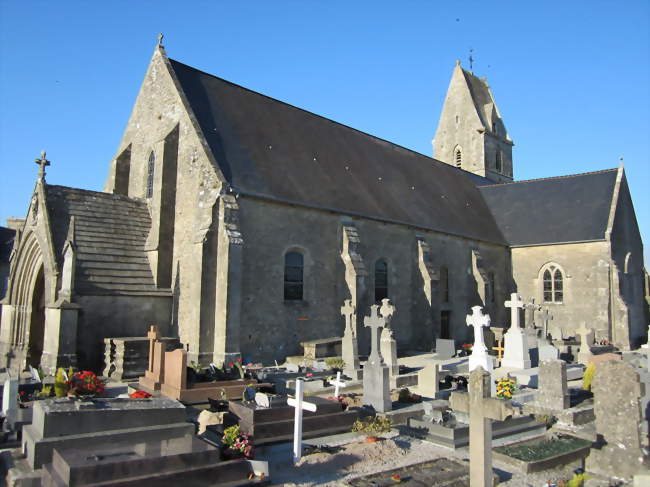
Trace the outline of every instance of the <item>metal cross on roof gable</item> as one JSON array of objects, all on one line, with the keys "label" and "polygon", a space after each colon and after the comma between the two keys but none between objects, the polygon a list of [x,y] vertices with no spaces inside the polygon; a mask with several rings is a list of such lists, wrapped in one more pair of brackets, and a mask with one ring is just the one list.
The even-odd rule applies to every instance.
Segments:
[{"label": "metal cross on roof gable", "polygon": [[35,163],[39,165],[39,171],[38,175],[39,179],[44,180],[45,176],[45,167],[50,165],[50,161],[46,159],[46,151],[42,151],[41,154],[41,158],[39,159],[35,159]]},{"label": "metal cross on roof gable", "polygon": [[473,50],[471,47],[469,51],[470,52],[469,56],[470,72],[473,72],[473,65],[474,59],[472,55],[473,51]]}]

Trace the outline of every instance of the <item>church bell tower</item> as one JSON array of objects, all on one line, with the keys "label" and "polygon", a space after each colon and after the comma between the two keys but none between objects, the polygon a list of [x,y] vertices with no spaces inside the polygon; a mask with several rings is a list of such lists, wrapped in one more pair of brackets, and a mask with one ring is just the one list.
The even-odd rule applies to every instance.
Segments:
[{"label": "church bell tower", "polygon": [[441,161],[496,182],[508,182],[513,180],[512,146],[514,145],[508,134],[486,79],[477,78],[472,72],[464,70],[458,60],[454,69],[433,143],[435,158]]}]

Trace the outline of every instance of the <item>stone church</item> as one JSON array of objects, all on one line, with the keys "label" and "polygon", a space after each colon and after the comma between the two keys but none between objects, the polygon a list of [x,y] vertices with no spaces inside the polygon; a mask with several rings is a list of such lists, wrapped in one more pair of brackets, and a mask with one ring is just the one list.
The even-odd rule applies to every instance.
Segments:
[{"label": "stone church", "polygon": [[367,352],[369,340],[362,321],[372,304],[388,296],[397,308],[392,324],[400,351],[430,350],[436,337],[451,337],[459,343],[472,339],[464,318],[472,305],[483,305],[496,325],[509,325],[503,303],[513,290],[551,310],[553,337],[571,337],[583,323],[596,330],[597,339],[605,339],[626,350],[645,338],[647,314],[644,298],[642,244],[623,168],[528,181],[513,181],[512,143],[487,82],[456,65],[434,140],[436,160],[258,93],[168,58],[162,46],[156,48],[102,192],[46,184],[46,157],[39,158],[40,170],[28,211],[15,236],[0,329],[1,365],[16,368],[39,364],[46,369],[69,364],[100,368],[105,337],[144,336],[150,323],[159,325],[164,336],[178,336],[195,363],[224,362],[237,357],[267,363],[300,353],[301,341],[343,335],[344,322],[339,309],[346,298],[356,307],[360,352]]}]

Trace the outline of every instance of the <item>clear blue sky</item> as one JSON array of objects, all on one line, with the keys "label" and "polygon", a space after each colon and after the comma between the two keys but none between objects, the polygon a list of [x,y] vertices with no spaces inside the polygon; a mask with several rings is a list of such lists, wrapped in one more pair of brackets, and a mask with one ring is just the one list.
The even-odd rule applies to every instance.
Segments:
[{"label": "clear blue sky", "polygon": [[460,58],[467,68],[468,50],[474,48],[475,74],[487,77],[515,146],[514,150],[515,178],[528,179],[614,168],[622,155],[644,241],[650,247],[650,3],[646,0],[606,1],[462,1],[272,1],[156,1],[64,2],[3,0],[0,9],[0,225],[8,216],[24,216],[37,174],[34,158],[45,148],[52,163],[47,176],[48,183],[101,190],[160,31],[164,33],[168,56],[239,84],[429,155],[433,136],[455,59]]}]

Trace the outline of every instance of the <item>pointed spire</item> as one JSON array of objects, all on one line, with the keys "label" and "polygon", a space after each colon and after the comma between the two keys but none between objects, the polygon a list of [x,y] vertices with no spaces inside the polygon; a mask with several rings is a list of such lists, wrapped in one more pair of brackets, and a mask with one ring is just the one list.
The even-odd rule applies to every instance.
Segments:
[{"label": "pointed spire", "polygon": [[157,38],[157,46],[161,48],[164,48],[163,42],[164,34],[160,32]]},{"label": "pointed spire", "polygon": [[39,165],[38,179],[41,181],[45,181],[45,167],[50,165],[50,161],[46,159],[46,151],[42,151],[41,154],[41,158],[39,159],[35,159],[35,163]]}]

